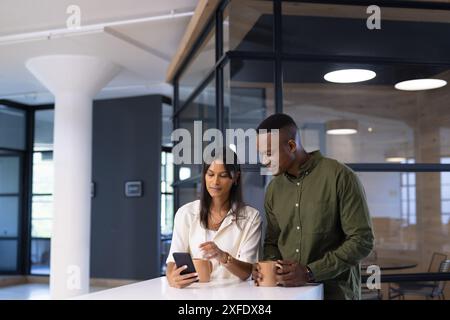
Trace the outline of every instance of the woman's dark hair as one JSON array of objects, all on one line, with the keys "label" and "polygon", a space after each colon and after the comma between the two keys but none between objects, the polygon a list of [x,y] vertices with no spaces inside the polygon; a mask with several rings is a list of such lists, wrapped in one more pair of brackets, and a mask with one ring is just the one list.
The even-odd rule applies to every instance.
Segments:
[{"label": "woman's dark hair", "polygon": [[202,226],[206,229],[208,228],[208,218],[212,199],[206,187],[206,181],[205,176],[211,164],[215,160],[220,160],[224,165],[226,171],[230,179],[236,178],[232,185],[228,199],[231,210],[231,214],[233,215],[236,222],[240,219],[239,214],[241,210],[245,205],[243,201],[241,182],[241,170],[236,153],[230,149],[225,147],[216,154],[210,159],[203,162],[202,178],[200,204],[200,221]]}]

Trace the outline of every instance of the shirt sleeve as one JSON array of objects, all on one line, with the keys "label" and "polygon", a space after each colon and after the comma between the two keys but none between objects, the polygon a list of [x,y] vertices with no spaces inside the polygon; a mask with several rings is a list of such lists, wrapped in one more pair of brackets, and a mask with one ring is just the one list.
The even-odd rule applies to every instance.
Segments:
[{"label": "shirt sleeve", "polygon": [[243,244],[240,249],[238,255],[237,259],[244,262],[250,263],[254,263],[258,262],[261,244],[262,221],[258,210],[253,218],[245,239],[243,239]]},{"label": "shirt sleeve", "polygon": [[170,249],[169,254],[166,260],[166,264],[170,262],[174,262],[172,254],[175,252],[189,252],[189,231],[190,225],[188,217],[189,213],[185,207],[180,207],[175,215],[174,222],[174,226],[171,245]]},{"label": "shirt sleeve", "polygon": [[345,239],[343,243],[333,251],[329,251],[320,259],[309,264],[308,266],[313,273],[316,281],[322,281],[334,278],[351,267],[358,264],[361,260],[369,254],[373,247],[374,237],[365,194],[363,187],[357,176],[352,172],[344,172],[338,178],[337,185],[338,207],[340,211],[340,218],[342,229],[345,235]]},{"label": "shirt sleeve", "polygon": [[266,215],[267,225],[264,243],[264,260],[274,260],[283,259],[278,247],[278,239],[281,231],[278,224],[276,217],[273,213],[272,208],[271,185],[269,185],[265,197],[265,211]]}]

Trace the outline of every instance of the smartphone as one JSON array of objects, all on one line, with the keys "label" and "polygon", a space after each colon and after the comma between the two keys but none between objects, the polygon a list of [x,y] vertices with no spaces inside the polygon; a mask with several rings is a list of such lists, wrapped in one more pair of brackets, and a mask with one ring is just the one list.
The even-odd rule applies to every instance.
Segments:
[{"label": "smartphone", "polygon": [[182,275],[196,272],[195,266],[194,265],[190,254],[185,252],[174,252],[173,255],[174,260],[177,267],[178,268],[185,265],[188,267],[180,273]]}]

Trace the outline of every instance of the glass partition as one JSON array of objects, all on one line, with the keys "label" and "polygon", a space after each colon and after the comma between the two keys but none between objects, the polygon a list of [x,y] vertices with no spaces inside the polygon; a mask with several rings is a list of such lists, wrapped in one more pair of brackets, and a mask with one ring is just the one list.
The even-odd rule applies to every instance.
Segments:
[{"label": "glass partition", "polygon": [[[210,126],[227,129],[254,129],[265,117],[276,112],[286,113],[293,117],[299,127],[303,145],[307,151],[320,150],[326,156],[350,165],[356,170],[365,187],[376,238],[375,252],[381,257],[407,259],[413,260],[417,266],[404,272],[426,272],[433,252],[450,253],[448,237],[450,216],[450,152],[450,43],[446,40],[450,30],[450,11],[435,7],[432,1],[390,2],[380,7],[381,20],[377,20],[377,8],[355,3],[351,5],[312,1],[236,1],[232,0],[216,14],[224,20],[218,25],[217,42],[223,45],[224,58],[215,70],[216,81],[211,82],[208,89],[216,95],[206,104],[202,105],[193,103],[175,117],[177,128],[186,128],[192,132],[194,120],[220,115],[219,119],[211,119]],[[175,184],[176,207],[198,197],[199,167],[184,171],[183,177],[197,176],[197,180],[186,180],[185,184]],[[258,195],[263,195],[269,178],[260,179],[254,167],[245,169],[244,190],[249,190],[251,204],[259,208],[263,201]],[[194,52],[185,63],[198,63],[198,52]],[[204,92],[197,86],[188,88],[188,92]],[[181,90],[182,81],[173,83]],[[408,80],[426,80],[419,83]],[[205,65],[212,64],[205,59]]]},{"label": "glass partition", "polygon": [[427,272],[432,253],[437,252],[445,253],[450,251],[450,244],[447,239],[450,229],[446,207],[446,198],[440,196],[442,191],[446,188],[446,180],[440,178],[441,173],[417,173],[395,172],[390,173],[358,172],[359,177],[364,186],[375,233],[375,249],[378,257],[397,258],[403,258],[417,262],[416,272]]},{"label": "glass partition", "polygon": [[[203,141],[203,134],[208,129],[216,127],[216,110],[215,105],[216,101],[215,88],[215,82],[213,78],[192,102],[183,109],[180,112],[178,116],[179,128],[188,130],[190,142],[186,145],[189,146],[190,158],[190,164],[186,163],[178,167],[180,180],[184,180],[200,175],[203,146],[207,145],[209,142]],[[179,154],[176,148],[173,149],[174,160],[176,164],[179,158],[185,153]],[[183,142],[181,138],[179,142]]]},{"label": "glass partition", "polygon": [[273,28],[274,24],[273,5],[272,1],[246,0],[232,0],[228,5],[223,12],[223,51],[225,52],[234,50],[239,51],[273,51]]},{"label": "glass partition", "polygon": [[193,92],[196,87],[204,80],[213,69],[216,60],[215,51],[215,27],[212,27],[199,47],[190,61],[187,65],[185,70],[181,75],[179,81],[179,95],[180,107]]}]

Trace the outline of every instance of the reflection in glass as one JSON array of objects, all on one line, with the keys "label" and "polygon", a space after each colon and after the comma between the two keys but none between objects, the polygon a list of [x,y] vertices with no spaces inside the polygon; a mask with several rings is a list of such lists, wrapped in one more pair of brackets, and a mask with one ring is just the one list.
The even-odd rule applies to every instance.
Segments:
[{"label": "reflection in glass", "polygon": [[201,46],[197,50],[195,55],[180,77],[179,82],[179,93],[180,107],[200,83],[205,80],[208,74],[212,71],[215,64],[215,28],[213,27],[204,40]]},{"label": "reflection in glass", "polygon": [[[450,80],[450,71],[437,65],[420,66],[408,64],[373,65],[369,68],[377,71],[377,78],[366,82],[357,84],[332,84],[322,80],[322,74],[344,63],[316,62],[288,62],[283,63],[283,86],[284,112],[292,116],[299,126],[304,145],[317,147],[317,137],[313,137],[314,141],[310,140],[311,136],[303,133],[304,128],[315,127],[319,140],[324,140],[321,149],[323,154],[346,163],[381,163],[386,162],[409,163],[439,163],[442,156],[446,156],[450,147],[450,118],[442,116],[448,113],[448,107],[446,102],[450,96],[450,86],[424,92],[403,92],[393,88],[396,81],[405,77],[414,77],[426,73],[431,76],[438,75]],[[357,133],[350,135],[327,135],[320,127],[337,120],[351,121],[357,124]],[[410,190],[410,198],[414,198],[414,191]],[[306,148],[307,152],[315,150]]]},{"label": "reflection in glass", "polygon": [[357,174],[364,186],[375,233],[375,246],[378,256],[395,258],[404,257],[410,260],[416,260],[419,264],[417,272],[426,272],[432,252],[448,252],[450,248],[448,237],[450,230],[450,225],[447,218],[443,219],[444,215],[444,208],[440,206],[443,202],[440,196],[441,185],[439,183],[439,173],[416,173],[416,184],[414,188],[416,192],[416,198],[410,200],[408,192],[405,199],[401,191],[404,187],[401,176],[409,173],[392,172],[387,173],[373,172],[358,172]]},{"label": "reflection in glass", "polygon": [[241,51],[273,51],[273,4],[271,1],[251,0],[240,0],[238,1],[231,1],[225,9],[223,13],[223,52],[234,50]]}]

